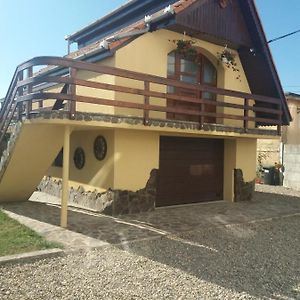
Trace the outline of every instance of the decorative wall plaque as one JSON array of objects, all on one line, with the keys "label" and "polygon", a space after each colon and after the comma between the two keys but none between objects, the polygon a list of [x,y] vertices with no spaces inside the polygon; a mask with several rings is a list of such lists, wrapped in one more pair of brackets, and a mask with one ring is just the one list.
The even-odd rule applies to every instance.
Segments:
[{"label": "decorative wall plaque", "polygon": [[106,156],[107,152],[107,144],[106,139],[102,136],[97,136],[94,142],[94,153],[95,157],[99,160],[103,160]]},{"label": "decorative wall plaque", "polygon": [[76,148],[76,149],[74,153],[74,158],[73,156],[74,163],[77,169],[82,169],[84,167],[85,163],[85,155],[84,150],[80,147]]}]

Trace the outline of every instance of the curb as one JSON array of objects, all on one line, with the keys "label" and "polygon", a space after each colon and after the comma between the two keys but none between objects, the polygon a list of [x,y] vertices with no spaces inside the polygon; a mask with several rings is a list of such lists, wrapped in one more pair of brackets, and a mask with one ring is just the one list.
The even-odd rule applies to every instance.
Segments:
[{"label": "curb", "polygon": [[19,254],[0,257],[0,267],[4,265],[11,264],[21,264],[31,262],[42,259],[49,258],[57,257],[65,255],[65,253],[62,249],[54,248],[55,249],[50,249],[31,252]]}]

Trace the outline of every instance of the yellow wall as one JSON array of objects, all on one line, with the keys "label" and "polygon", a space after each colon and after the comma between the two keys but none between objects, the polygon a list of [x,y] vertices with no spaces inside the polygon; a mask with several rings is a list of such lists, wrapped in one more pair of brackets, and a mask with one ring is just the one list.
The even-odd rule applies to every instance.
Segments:
[{"label": "yellow wall", "polygon": [[[111,91],[98,89],[76,85],[76,94],[79,96],[85,96],[89,97],[102,98],[112,100],[115,98],[115,92]],[[105,74],[101,74],[82,70],[78,70],[76,77],[79,79],[96,82],[112,84],[115,84],[115,76]],[[86,103],[77,101],[76,106],[76,111],[95,113],[101,113],[114,114],[114,106],[106,106],[95,104]],[[97,63],[97,64],[106,66],[115,67],[115,57],[110,57]],[[64,85],[60,84],[45,90],[45,92],[54,93],[61,93]],[[43,101],[43,108],[52,107],[56,101],[56,99],[50,99]],[[39,106],[36,101],[33,105],[33,109],[37,109]],[[66,103],[66,101],[63,102]]]},{"label": "yellow wall", "polygon": [[[136,190],[143,188],[149,178],[150,172],[153,168],[159,168],[159,131],[144,131],[120,129],[104,130],[98,130],[74,131],[71,136],[71,155],[70,180],[104,189],[110,188]],[[155,32],[145,34],[116,51],[115,57],[103,60],[100,64],[166,77],[167,73],[167,54],[175,49],[175,44],[169,40],[183,39],[183,35],[166,30],[160,30]],[[225,139],[224,188],[224,199],[233,200],[233,168],[239,168],[243,170],[245,180],[249,181],[255,179],[256,153],[256,139],[237,138],[239,139]],[[236,73],[220,64],[217,59],[217,53],[222,51],[224,47],[200,40],[196,40],[195,46],[209,59],[218,71],[218,87],[231,90],[236,90],[251,93],[241,64],[236,52],[232,50],[236,55],[237,66],[240,70],[240,80],[236,80]],[[143,83],[127,79],[83,71],[79,71],[77,76],[82,79],[138,88],[143,89]],[[142,103],[144,100],[142,96],[104,91],[81,87],[77,87],[77,94],[88,96]],[[138,116],[143,116],[141,111],[89,104],[77,103],[77,111],[123,114]],[[108,148],[108,155],[104,161],[97,161],[93,153],[93,144],[95,137],[100,134],[107,138]],[[86,166],[81,170],[76,169],[73,160],[73,152],[78,145],[85,150],[86,158]],[[243,115],[244,111],[228,108],[218,108],[218,112]],[[50,167],[47,174],[56,177],[61,177],[61,168]],[[244,121],[225,120],[223,124],[242,127]],[[155,99],[151,98],[149,103],[164,106],[166,106],[166,101],[162,99]],[[166,87],[162,85],[152,85],[152,90],[166,92]],[[244,104],[243,99],[225,97],[232,103]],[[164,118],[166,113],[152,113],[150,117]],[[219,96],[217,100],[224,101],[224,96]],[[224,120],[218,120],[221,124]]]},{"label": "yellow wall", "polygon": [[[97,64],[102,65],[115,67],[163,77],[167,77],[167,62],[168,54],[177,48],[173,41],[184,38],[189,39],[190,37],[170,31],[162,29],[151,33],[147,33],[137,38],[127,45],[117,50],[114,56],[103,60]],[[217,56],[225,47],[192,38],[195,42],[194,46],[211,61],[217,70],[218,74],[218,79],[217,86],[221,88],[240,91],[250,93],[250,91],[244,71],[237,52],[231,49],[236,58],[237,68],[241,71],[238,73],[235,72],[218,61]],[[80,96],[100,97],[106,99],[114,99],[124,101],[139,103],[144,103],[144,97],[142,96],[125,93],[94,89],[85,87],[77,86],[76,94]],[[119,85],[134,88],[144,89],[144,83],[120,77],[84,71],[78,71],[77,78],[86,80]],[[111,114],[124,114],[132,116],[143,116],[142,110],[123,108],[115,108],[111,106],[104,106],[77,102],[77,110],[84,112],[104,113]],[[244,111],[239,109],[217,107],[217,112],[236,115],[244,115]],[[219,118],[216,122],[227,125],[241,127],[243,126],[243,121],[227,119],[225,120]],[[218,100],[244,105],[244,99],[230,97],[218,95]],[[166,100],[161,98],[157,98],[151,97],[150,104],[166,107]],[[151,90],[161,92],[166,92],[166,85],[151,84]],[[160,118],[165,118],[166,114],[159,112],[151,112],[149,117]],[[53,106],[54,100],[49,101],[45,101],[45,106]],[[59,89],[55,88],[48,91],[61,91],[61,85]],[[240,79],[236,79],[237,75],[239,73]],[[253,127],[253,121],[248,126]],[[249,115],[253,115],[252,111]],[[251,101],[250,105],[254,104]]]},{"label": "yellow wall", "polygon": [[236,156],[237,152],[236,145],[236,140],[234,139],[225,139],[224,142],[224,189],[223,193],[224,197],[224,200],[229,201],[233,201],[234,197],[234,179],[233,175],[234,170],[236,167]]},{"label": "yellow wall", "polygon": [[150,176],[151,169],[159,168],[159,134],[155,132],[149,132],[126,130],[116,130],[115,135],[115,159],[114,182],[114,188],[119,189],[127,189],[135,191],[139,189],[144,188]]},{"label": "yellow wall", "polygon": [[234,195],[234,176],[234,169],[241,169],[243,172],[244,179],[246,182],[254,180],[256,177],[256,150],[257,144],[255,139],[239,138],[241,139],[225,139],[224,148],[224,199],[228,201],[233,201]]},{"label": "yellow wall", "polygon": [[[84,96],[100,98],[109,99],[114,99],[115,95],[115,91],[102,90],[86,87],[81,86],[77,86],[76,94],[80,96]],[[78,71],[77,76],[80,79],[91,81],[111,84],[115,84],[115,76],[108,75],[85,71]],[[87,112],[97,113],[114,114],[114,106],[105,106],[101,105],[78,102],[76,108],[78,111]],[[103,65],[113,67],[115,66],[115,57],[110,57],[96,64]]]},{"label": "yellow wall", "polygon": [[[144,188],[150,176],[151,170],[159,167],[159,133],[155,132],[148,132],[132,130],[119,129],[117,130],[105,130],[75,131],[71,134],[70,173],[70,180],[73,182],[71,186],[77,186],[76,183],[88,185],[96,187],[103,191],[109,188],[120,189],[126,189],[135,191]],[[106,138],[108,149],[106,157],[102,162],[96,159],[93,152],[93,144],[95,139],[98,135],[102,135]],[[82,147],[85,153],[86,162],[84,167],[80,170],[76,168],[73,159],[74,152],[77,147]],[[51,166],[46,175],[60,178],[62,175],[62,168]]]},{"label": "yellow wall", "polygon": [[[113,186],[114,176],[114,130],[90,130],[88,131],[73,131],[71,135],[70,158],[70,179],[71,181],[93,186],[105,190]],[[99,135],[104,136],[107,142],[107,154],[104,160],[101,161],[97,160],[94,154],[93,149],[94,140]],[[75,150],[78,146],[84,149],[85,155],[85,166],[80,170],[75,167],[73,158]],[[62,168],[51,166],[46,175],[62,178]]]},{"label": "yellow wall", "polygon": [[[58,84],[60,85],[56,85],[53,87],[49,88],[45,90],[44,91],[44,92],[53,93],[61,93],[62,90],[64,85],[62,84]],[[52,108],[54,105],[56,101],[56,99],[47,99],[42,101],[43,108]],[[35,109],[39,109],[39,102],[33,102],[32,105],[32,109],[35,110]]]},{"label": "yellow wall", "polygon": [[46,172],[48,167],[54,159],[57,153],[61,147],[63,142],[63,135],[64,131],[62,126],[55,126],[38,124],[34,125],[30,124],[23,124],[14,148],[10,154],[10,160],[7,168],[0,182],[0,201],[22,201],[27,200],[36,188]]},{"label": "yellow wall", "polygon": [[[98,130],[77,130],[72,132],[71,137],[70,170],[70,180],[75,187],[80,184],[98,188],[101,192],[109,188],[135,191],[139,189],[144,188],[149,177],[151,170],[155,168],[159,168],[159,132],[123,129],[100,129]],[[233,191],[233,170],[236,168],[242,169],[245,181],[251,181],[255,179],[256,175],[256,139],[244,138],[226,138],[224,144],[224,199],[228,201],[232,201],[234,196]],[[93,144],[95,139],[98,135],[102,135],[107,139],[108,150],[106,158],[102,161],[98,161],[95,157],[93,151]],[[74,165],[73,157],[76,147],[82,147],[85,152],[86,163],[83,169],[79,170]],[[55,177],[61,177],[61,168],[51,167],[46,174]],[[60,150],[58,149],[55,154]]]},{"label": "yellow wall", "polygon": [[236,168],[241,169],[243,172],[245,182],[246,181],[251,181],[255,179],[256,177],[256,158],[257,140],[255,139],[241,138],[243,139],[237,139],[237,153]]},{"label": "yellow wall", "polygon": [[[124,47],[118,50],[115,55],[115,66],[121,68],[144,73],[161,76],[162,77],[167,77],[167,59],[168,53],[172,52],[176,47],[172,40],[182,39],[184,35],[166,30],[160,30],[152,33],[148,33],[143,35]],[[231,50],[236,56],[237,67],[240,71],[240,80],[235,79],[238,74],[227,68],[217,61],[217,53],[222,51],[225,48],[205,41],[193,39],[197,42],[193,45],[203,54],[208,57],[218,71],[218,87],[221,88],[246,92],[251,93],[238,55],[236,51]],[[131,101],[143,103],[143,98],[140,96],[116,93],[116,98],[119,100]],[[129,85],[138,88],[143,88],[142,83],[130,81],[118,77],[115,82],[120,85]],[[227,114],[244,115],[243,110],[228,108],[223,109],[219,107],[217,112],[223,112]],[[131,109],[116,109],[116,113],[126,112],[132,115],[142,116],[142,113]],[[229,120],[225,120],[225,124],[239,127],[243,126],[243,121]],[[226,101],[244,105],[244,99],[226,97]],[[151,99],[151,103],[163,106],[167,105],[164,99]],[[152,89],[156,91],[167,92],[164,85],[156,86]],[[153,117],[164,117],[164,114],[154,113]],[[221,101],[225,98],[219,95],[218,99]]]}]

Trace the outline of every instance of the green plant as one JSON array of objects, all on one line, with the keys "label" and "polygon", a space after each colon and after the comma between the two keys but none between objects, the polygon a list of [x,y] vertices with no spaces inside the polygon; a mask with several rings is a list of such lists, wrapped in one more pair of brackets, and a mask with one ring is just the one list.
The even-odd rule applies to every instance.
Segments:
[{"label": "green plant", "polygon": [[228,68],[233,70],[231,71],[238,73],[236,77],[237,80],[241,81],[241,77],[239,67],[238,69],[236,61],[235,59],[236,55],[229,50],[226,45],[224,49],[220,52],[217,53],[217,57],[220,63],[222,63]]},{"label": "green plant", "polygon": [[200,63],[200,56],[196,48],[196,47],[193,46],[195,43],[196,42],[190,39],[181,39],[177,40],[172,40],[173,44],[174,42],[177,48],[176,51],[182,55],[185,59],[192,61],[196,63]]},{"label": "green plant", "polygon": [[257,165],[256,174],[257,178],[261,178],[264,170],[263,167],[263,160],[267,159],[269,155],[268,153],[262,152],[258,152],[257,159]]}]

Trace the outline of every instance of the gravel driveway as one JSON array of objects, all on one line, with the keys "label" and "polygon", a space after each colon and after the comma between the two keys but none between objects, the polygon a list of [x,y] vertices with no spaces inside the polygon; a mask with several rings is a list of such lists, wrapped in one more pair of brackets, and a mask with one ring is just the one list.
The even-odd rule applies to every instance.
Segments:
[{"label": "gravel driveway", "polygon": [[[294,299],[300,299],[300,215],[296,214],[272,219],[233,225],[224,225],[199,228],[192,231],[160,237],[146,241],[133,242],[118,246],[107,246],[97,250],[86,251],[59,258],[44,260],[34,263],[23,265],[7,266],[0,268],[0,299],[130,299],[275,299],[279,300]],[[274,193],[269,197],[277,197]]]}]

